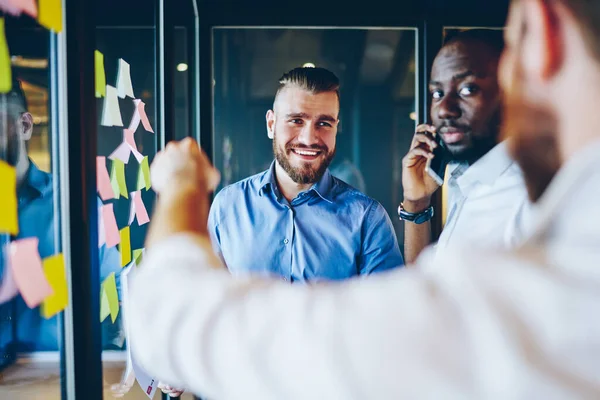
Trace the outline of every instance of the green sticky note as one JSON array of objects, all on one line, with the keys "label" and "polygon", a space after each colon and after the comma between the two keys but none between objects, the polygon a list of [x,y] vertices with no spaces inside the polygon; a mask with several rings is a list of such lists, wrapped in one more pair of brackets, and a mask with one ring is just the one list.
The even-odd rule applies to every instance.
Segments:
[{"label": "green sticky note", "polygon": [[[113,272],[105,279],[102,285],[103,294],[103,298],[106,297],[106,301],[108,303],[108,308],[110,313],[111,319],[113,323],[115,322],[119,312],[119,306],[117,290],[116,285],[115,273]],[[101,302],[101,321],[103,314],[102,303],[105,302],[103,299]],[[106,304],[103,306],[106,307]]]},{"label": "green sticky note", "polygon": [[106,93],[106,81],[104,65],[104,55],[96,49],[95,52],[95,94],[96,98],[105,97]]},{"label": "green sticky note", "polygon": [[0,18],[0,93],[6,93],[10,92],[12,85],[11,64],[8,46],[5,35],[5,22],[4,18]]},{"label": "green sticky note", "polygon": [[111,185],[117,199],[121,196],[128,198],[128,192],[126,184],[125,175],[125,164],[121,161],[117,159],[112,160],[111,177]]},{"label": "green sticky note", "polygon": [[136,264],[136,266],[139,266],[142,261],[143,257],[143,253],[144,249],[143,248],[141,249],[134,249],[133,252],[133,258]]},{"label": "green sticky note", "polygon": [[150,173],[148,161],[148,157],[146,155],[140,164],[140,167],[138,173],[137,190],[145,189],[148,190],[151,188]]},{"label": "green sticky note", "polygon": [[101,289],[101,293],[100,314],[100,322],[103,322],[110,314],[110,306],[108,300],[108,298],[104,289],[104,285],[102,285]]},{"label": "green sticky note", "polygon": [[121,257],[121,266],[124,267],[131,262],[131,253],[130,234],[130,230],[129,226],[128,226],[120,230],[120,242],[119,246]]}]

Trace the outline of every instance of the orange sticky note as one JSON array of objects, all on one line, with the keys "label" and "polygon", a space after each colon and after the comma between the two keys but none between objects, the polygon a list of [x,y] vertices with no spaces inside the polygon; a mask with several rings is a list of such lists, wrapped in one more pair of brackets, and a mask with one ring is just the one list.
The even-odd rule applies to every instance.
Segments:
[{"label": "orange sticky note", "polygon": [[121,266],[123,267],[127,265],[131,262],[131,254],[130,233],[130,229],[128,226],[120,230],[120,243],[119,247],[121,256]]},{"label": "orange sticky note", "polygon": [[98,192],[101,198],[105,201],[109,199],[113,199],[115,196],[111,185],[110,178],[106,166],[106,158],[101,156],[97,157],[97,184]]},{"label": "orange sticky note", "polygon": [[106,79],[104,65],[104,55],[99,50],[95,50],[95,94],[96,98],[100,98],[106,96]]},{"label": "orange sticky note", "polygon": [[18,224],[18,210],[16,194],[16,169],[0,159],[0,233],[7,233],[13,235],[17,235],[19,231]]},{"label": "orange sticky note", "polygon": [[118,295],[116,285],[115,272],[109,274],[102,284],[101,315],[101,321],[102,321],[106,311],[102,308],[108,305],[108,309],[110,313],[112,322],[114,323],[118,315],[119,311]]},{"label": "orange sticky note", "polygon": [[38,22],[43,26],[58,33],[62,32],[62,7],[61,0],[39,0],[39,7]]},{"label": "orange sticky note", "polygon": [[42,316],[47,319],[64,310],[68,303],[68,290],[65,267],[64,258],[62,254],[60,254],[43,259],[43,267],[44,273],[48,282],[52,288],[54,293],[46,298],[44,300],[41,307]]},{"label": "orange sticky note", "polygon": [[35,308],[47,297],[53,294],[53,290],[48,282],[44,273],[41,259],[38,250],[39,239],[35,238],[28,238],[12,241],[9,246],[9,260],[15,282],[25,302],[29,308]]},{"label": "orange sticky note", "polygon": [[120,242],[120,236],[115,217],[114,215],[113,204],[106,204],[101,207],[101,211],[106,245],[108,248],[113,247]]},{"label": "orange sticky note", "polygon": [[12,85],[12,81],[11,64],[9,52],[7,43],[5,35],[5,19],[0,17],[0,93],[7,93],[11,91]]}]

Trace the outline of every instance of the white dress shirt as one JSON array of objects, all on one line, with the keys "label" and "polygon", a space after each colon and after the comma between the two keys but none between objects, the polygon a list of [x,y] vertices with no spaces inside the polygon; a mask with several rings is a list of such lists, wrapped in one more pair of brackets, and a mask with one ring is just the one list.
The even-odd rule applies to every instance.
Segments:
[{"label": "white dress shirt", "polygon": [[511,248],[527,233],[523,230],[531,225],[531,209],[522,172],[517,164],[513,161],[508,153],[506,142],[501,142],[471,166],[460,164],[453,164],[449,167],[447,220],[437,244],[438,249],[460,245],[472,244],[478,247]]},{"label": "white dress shirt", "polygon": [[[596,204],[600,194],[600,143],[587,149],[562,168],[541,201],[535,215],[540,218],[529,239],[516,249],[492,251],[470,247],[444,249],[443,268],[410,268],[334,284],[292,285],[276,280],[236,279],[218,265],[208,240],[191,234],[176,235],[148,250],[132,288],[131,344],[138,361],[157,378],[212,399],[569,399],[600,399],[600,213]],[[432,263],[433,258],[425,255],[417,263]],[[174,287],[169,296],[159,295]]]}]

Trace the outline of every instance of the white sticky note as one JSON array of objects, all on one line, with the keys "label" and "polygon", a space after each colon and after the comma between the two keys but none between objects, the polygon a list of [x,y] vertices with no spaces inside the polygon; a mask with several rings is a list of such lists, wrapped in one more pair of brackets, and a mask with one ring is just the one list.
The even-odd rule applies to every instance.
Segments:
[{"label": "white sticky note", "polygon": [[117,89],[119,98],[124,98],[127,96],[134,98],[134,94],[130,74],[130,66],[127,62],[122,59],[119,59],[119,63],[117,81]]},{"label": "white sticky note", "polygon": [[102,115],[101,126],[123,126],[119,104],[118,100],[118,96],[117,89],[107,84],[106,89],[106,95],[104,99],[103,111]]}]

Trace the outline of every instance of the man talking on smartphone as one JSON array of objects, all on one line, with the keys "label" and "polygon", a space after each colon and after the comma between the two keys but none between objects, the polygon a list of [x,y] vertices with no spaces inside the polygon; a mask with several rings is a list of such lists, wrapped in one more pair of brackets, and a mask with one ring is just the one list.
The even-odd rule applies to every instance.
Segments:
[{"label": "man talking on smartphone", "polygon": [[509,156],[505,143],[499,143],[500,117],[500,93],[497,76],[499,59],[503,48],[502,32],[482,29],[462,31],[448,40],[437,55],[433,63],[430,85],[432,125],[425,124],[418,126],[409,151],[403,161],[403,181],[404,199],[399,209],[399,217],[405,221],[405,257],[407,264],[413,262],[419,254],[431,241],[430,221],[435,211],[430,200],[443,181],[446,161],[450,160],[446,174],[448,195],[446,224],[437,245],[440,250],[454,242],[469,243],[483,247],[510,247],[523,235],[522,227],[529,225],[526,221],[529,214],[526,188],[520,168]]}]

